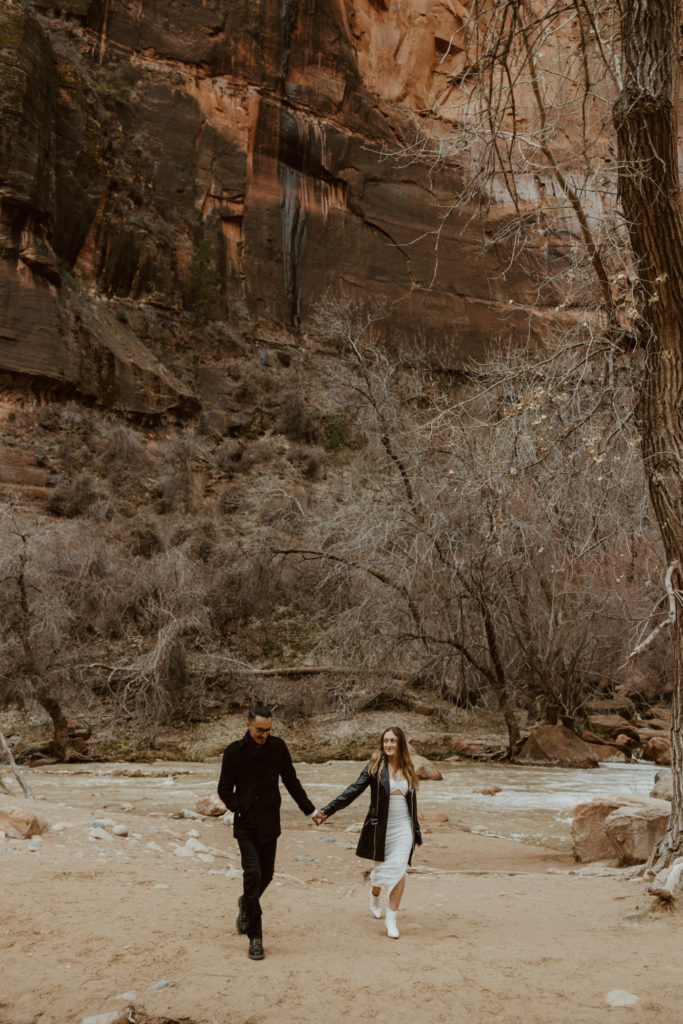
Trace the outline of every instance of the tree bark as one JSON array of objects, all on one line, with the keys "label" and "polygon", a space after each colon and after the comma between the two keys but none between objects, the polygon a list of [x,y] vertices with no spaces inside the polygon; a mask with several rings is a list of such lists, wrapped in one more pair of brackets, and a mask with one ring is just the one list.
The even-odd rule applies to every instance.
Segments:
[{"label": "tree bark", "polygon": [[28,784],[24,779],[17,765],[4,735],[0,731],[0,744],[6,755],[11,768],[23,791],[26,798],[33,798],[32,792]]},{"label": "tree bark", "polygon": [[675,668],[671,730],[673,797],[670,825],[651,862],[661,868],[683,852],[683,701],[683,594],[681,590],[683,558],[683,270],[683,215],[680,204],[677,147],[679,0],[623,0],[621,32],[625,83],[614,109],[619,161],[619,193],[641,284],[641,308],[636,330],[646,354],[645,376],[639,403],[639,422],[644,463],[651,497],[669,564],[676,609],[674,628]]},{"label": "tree bark", "polygon": [[68,736],[68,722],[57,699],[49,696],[41,692],[38,696],[39,703],[50,716],[53,724],[53,756],[63,762],[69,761],[70,747]]}]

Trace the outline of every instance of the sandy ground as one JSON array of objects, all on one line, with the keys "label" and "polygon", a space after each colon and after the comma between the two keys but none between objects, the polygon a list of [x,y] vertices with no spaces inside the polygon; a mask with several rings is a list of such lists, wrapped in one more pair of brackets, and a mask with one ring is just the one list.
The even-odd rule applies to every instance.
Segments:
[{"label": "sandy ground", "polygon": [[[286,830],[280,840],[276,878],[264,898],[264,962],[247,959],[247,940],[235,933],[236,901],[241,889],[237,846],[228,827],[215,820],[185,820],[106,809],[96,812],[33,801],[54,827],[39,842],[0,840],[0,1024],[68,1024],[129,1006],[122,1020],[144,1024],[265,1024],[384,1022],[504,1022],[508,1024],[646,1024],[679,1024],[683,1018],[683,976],[679,968],[680,922],[673,914],[650,915],[645,881],[622,871],[580,872],[566,855],[547,849],[426,825],[425,843],[415,858],[399,917],[401,939],[391,941],[369,911],[363,862],[354,856],[355,836],[344,829],[361,816],[349,810],[319,829],[305,823]],[[93,838],[91,823],[105,815],[130,829],[129,837]],[[632,1008],[611,1008],[605,995],[623,989],[639,998]],[[193,839],[212,851],[177,855]],[[0,808],[25,803],[15,796],[0,798]]]}]

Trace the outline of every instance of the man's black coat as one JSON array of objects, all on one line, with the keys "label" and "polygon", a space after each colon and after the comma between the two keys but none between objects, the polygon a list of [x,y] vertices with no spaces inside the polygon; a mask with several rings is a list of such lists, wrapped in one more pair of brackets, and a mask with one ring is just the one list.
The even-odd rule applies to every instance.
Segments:
[{"label": "man's black coat", "polygon": [[[324,807],[323,811],[327,817],[346,807],[358,797],[365,789],[370,788],[370,806],[363,825],[356,851],[357,856],[380,862],[385,860],[385,843],[389,810],[390,788],[389,770],[385,761],[376,775],[370,774],[368,764],[363,769],[358,779],[341,794]],[[406,798],[412,823],[413,835],[413,843],[408,863],[410,863],[415,846],[423,843],[417,816],[417,803],[415,789],[409,788]]]},{"label": "man's black coat", "polygon": [[255,830],[261,844],[277,839],[281,832],[280,821],[280,812],[281,799],[279,785],[280,777],[292,797],[304,814],[311,815],[316,808],[308,798],[296,774],[289,751],[284,741],[278,737],[270,735],[263,744],[256,743],[247,731],[242,739],[231,743],[224,752],[218,788],[218,794],[228,809],[234,812],[233,830],[236,836],[241,829]]}]

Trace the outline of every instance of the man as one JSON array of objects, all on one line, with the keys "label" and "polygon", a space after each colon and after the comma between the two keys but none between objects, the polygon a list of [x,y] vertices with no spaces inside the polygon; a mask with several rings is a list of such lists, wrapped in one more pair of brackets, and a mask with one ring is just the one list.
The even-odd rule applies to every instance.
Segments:
[{"label": "man", "polygon": [[238,901],[237,931],[249,937],[249,958],[256,960],[264,959],[260,898],[273,877],[277,843],[281,831],[279,810],[281,802],[279,787],[280,778],[303,813],[315,820],[319,813],[307,796],[296,774],[288,748],[283,740],[272,735],[272,710],[267,706],[258,702],[250,708],[246,725],[248,730],[241,739],[230,744],[224,752],[218,790],[219,797],[234,814],[233,831],[239,845],[243,872],[243,894]]}]

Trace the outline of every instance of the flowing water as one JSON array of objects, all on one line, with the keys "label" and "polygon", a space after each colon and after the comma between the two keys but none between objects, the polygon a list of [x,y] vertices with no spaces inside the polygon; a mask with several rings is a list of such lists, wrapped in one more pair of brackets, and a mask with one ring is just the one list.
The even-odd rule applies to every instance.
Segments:
[{"label": "flowing water", "polygon": [[[594,770],[529,767],[461,762],[439,764],[444,780],[422,782],[419,794],[420,817],[427,823],[436,814],[448,815],[448,823],[440,827],[464,827],[478,833],[501,836],[529,843],[538,843],[562,850],[571,850],[570,828],[573,808],[581,802],[618,793],[649,795],[659,768],[651,764],[605,764]],[[158,762],[151,765],[121,764],[72,765],[24,769],[25,776],[37,798],[114,814],[129,811],[139,814],[173,814],[185,809],[192,810],[198,798],[215,791],[220,764]],[[297,773],[316,806],[322,806],[358,777],[364,762],[336,761],[320,764],[297,764]],[[367,795],[363,793],[356,803],[334,818],[341,825],[361,821],[367,811]],[[303,819],[287,793],[283,792],[282,816],[284,824],[301,824]],[[500,787],[496,795],[486,795],[480,791]]]}]

